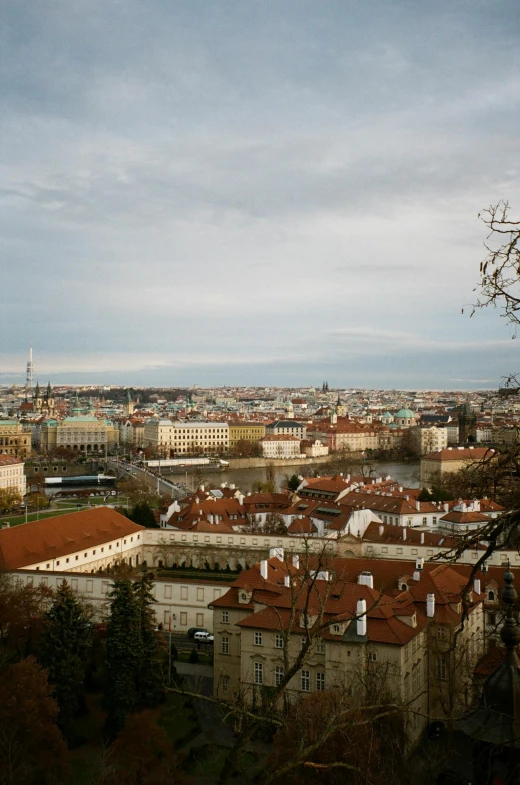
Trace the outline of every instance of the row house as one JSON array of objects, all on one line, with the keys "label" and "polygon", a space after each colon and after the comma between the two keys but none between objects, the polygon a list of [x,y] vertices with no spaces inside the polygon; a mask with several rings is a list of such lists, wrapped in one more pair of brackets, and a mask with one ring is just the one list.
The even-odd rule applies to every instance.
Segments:
[{"label": "row house", "polygon": [[[461,595],[467,579],[451,567],[438,565],[407,575],[394,562],[371,561],[372,572],[363,568],[356,560],[288,558],[280,551],[242,573],[221,598],[211,603],[215,641],[214,695],[231,703],[239,699],[253,704],[261,702],[263,692],[283,685],[290,700],[309,693],[335,689],[362,705],[373,688],[401,705],[406,714],[408,736],[415,741],[430,720],[458,716],[465,710],[471,687],[472,668],[484,651],[483,616],[483,595],[477,581],[469,594],[469,615],[454,652],[449,649],[462,615]],[[294,663],[303,646],[307,651],[299,669],[284,686],[286,668]],[[461,655],[468,667],[460,668]]]}]

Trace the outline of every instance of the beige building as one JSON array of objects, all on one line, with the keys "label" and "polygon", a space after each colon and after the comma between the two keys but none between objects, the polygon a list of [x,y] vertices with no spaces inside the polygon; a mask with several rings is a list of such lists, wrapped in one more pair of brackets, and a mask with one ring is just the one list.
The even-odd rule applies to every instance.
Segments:
[{"label": "beige building", "polygon": [[40,447],[43,452],[51,452],[59,448],[65,448],[75,452],[87,454],[108,452],[119,443],[119,431],[112,422],[87,415],[66,417],[63,421],[51,420],[44,421],[40,427]]},{"label": "beige building", "polygon": [[150,449],[153,454],[168,458],[178,455],[225,454],[229,448],[229,424],[222,422],[192,422],[173,421],[165,419],[147,419],[144,424],[143,447]]},{"label": "beige building", "polygon": [[266,436],[260,441],[263,457],[271,459],[287,459],[300,457],[301,453],[301,440],[295,436],[285,435],[273,435],[271,436]]},{"label": "beige building", "polygon": [[24,462],[10,455],[0,454],[0,491],[12,490],[20,496],[20,502],[26,493],[26,480],[24,470]]},{"label": "beige building", "polygon": [[421,459],[420,467],[421,483],[424,486],[430,483],[440,482],[445,474],[456,472],[478,462],[493,460],[495,450],[483,447],[449,447],[444,449],[424,455]]},{"label": "beige building", "polygon": [[[473,666],[484,651],[483,593],[477,580],[472,593],[469,615],[454,652],[449,650],[454,633],[460,623],[462,609],[461,594],[467,580],[448,565],[432,565],[405,575],[398,563],[372,561],[373,571],[357,569],[355,560],[334,559],[322,568],[312,590],[308,589],[313,573],[301,560],[286,560],[281,552],[241,574],[224,596],[210,604],[214,612],[215,658],[214,690],[216,696],[232,703],[239,698],[251,703],[261,703],[263,691],[284,687],[289,698],[334,688],[363,704],[374,688],[379,696],[383,692],[406,711],[407,733],[412,742],[418,739],[426,724],[433,719],[455,718],[461,715],[472,698],[471,680]],[[303,647],[307,650],[301,666],[285,686],[284,680],[287,667],[291,668]]]},{"label": "beige building", "polygon": [[415,455],[420,456],[447,448],[448,444],[448,432],[446,427],[428,426],[419,426],[414,426],[409,429],[409,445],[411,452]]},{"label": "beige building", "polygon": [[9,455],[21,458],[29,457],[31,451],[31,429],[14,420],[0,420],[0,454]]}]

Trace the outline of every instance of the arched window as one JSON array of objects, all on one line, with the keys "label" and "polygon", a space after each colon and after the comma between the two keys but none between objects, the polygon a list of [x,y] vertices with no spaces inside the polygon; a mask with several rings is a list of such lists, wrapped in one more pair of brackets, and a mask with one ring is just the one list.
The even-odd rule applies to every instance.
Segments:
[{"label": "arched window", "polygon": [[488,595],[488,600],[493,601],[495,600],[495,593],[493,590],[489,590]]}]

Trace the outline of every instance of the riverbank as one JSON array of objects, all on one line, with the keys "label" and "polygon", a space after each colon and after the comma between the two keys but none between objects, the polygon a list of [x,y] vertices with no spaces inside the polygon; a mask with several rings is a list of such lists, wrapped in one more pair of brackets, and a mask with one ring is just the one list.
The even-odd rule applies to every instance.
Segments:
[{"label": "riverbank", "polygon": [[229,470],[242,469],[247,469],[266,468],[269,466],[281,467],[282,466],[311,466],[316,464],[327,463],[331,460],[331,455],[312,458],[302,457],[287,459],[248,458],[230,458],[226,459],[229,466]]}]

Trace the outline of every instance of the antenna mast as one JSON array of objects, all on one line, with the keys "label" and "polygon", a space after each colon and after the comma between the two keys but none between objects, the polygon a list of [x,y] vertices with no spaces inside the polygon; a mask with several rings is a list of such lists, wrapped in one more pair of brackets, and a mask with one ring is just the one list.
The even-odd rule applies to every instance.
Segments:
[{"label": "antenna mast", "polygon": [[33,366],[32,351],[32,347],[30,347],[29,352],[29,358],[26,367],[26,387],[29,391],[33,386]]}]

